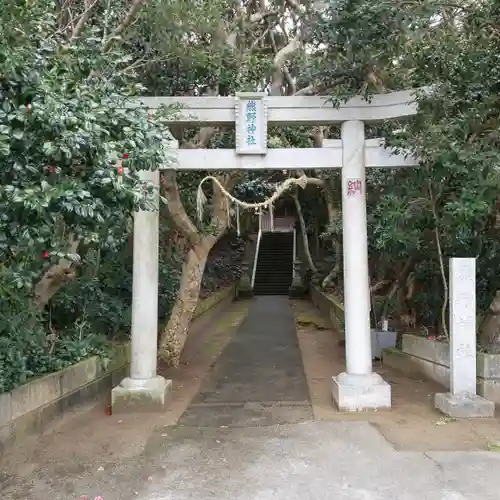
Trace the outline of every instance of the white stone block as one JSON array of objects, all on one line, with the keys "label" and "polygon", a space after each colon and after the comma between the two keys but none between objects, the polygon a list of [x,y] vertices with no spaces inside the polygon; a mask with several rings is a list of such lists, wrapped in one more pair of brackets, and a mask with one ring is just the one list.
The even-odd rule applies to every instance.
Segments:
[{"label": "white stone block", "polygon": [[382,379],[379,375],[374,373],[367,375],[355,375],[346,373],[342,373],[333,378],[332,390],[333,398],[340,411],[347,411],[351,412],[367,410],[386,409],[391,408],[391,388],[389,384]]}]

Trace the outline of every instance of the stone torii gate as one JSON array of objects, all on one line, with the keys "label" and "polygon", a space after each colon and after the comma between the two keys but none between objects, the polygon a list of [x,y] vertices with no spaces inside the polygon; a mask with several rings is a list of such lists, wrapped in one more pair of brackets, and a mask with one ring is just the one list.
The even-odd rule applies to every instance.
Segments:
[{"label": "stone torii gate", "polygon": [[[365,174],[365,168],[392,168],[417,166],[419,162],[410,156],[396,154],[385,148],[380,139],[365,139],[364,124],[406,118],[416,114],[417,106],[411,91],[405,91],[374,96],[370,103],[357,96],[338,108],[334,108],[327,97],[271,97],[264,93],[239,93],[233,97],[161,97],[141,98],[141,104],[149,109],[176,104],[184,108],[181,115],[172,119],[172,123],[199,126],[236,125],[236,149],[190,149],[173,151],[177,165],[162,167],[185,170],[284,169],[285,170],[342,168],[342,192],[346,371],[333,377],[332,392],[335,402],[341,410],[356,411],[391,407],[391,389],[389,384],[372,371]],[[172,382],[157,375],[158,243],[158,212],[139,211],[134,216],[134,260],[130,375],[112,393],[113,409],[146,407],[156,408],[165,406]],[[341,123],[341,140],[324,140],[324,148],[284,149],[267,149],[267,125],[329,125]],[[140,173],[144,180],[159,186],[159,172],[144,171]]]}]

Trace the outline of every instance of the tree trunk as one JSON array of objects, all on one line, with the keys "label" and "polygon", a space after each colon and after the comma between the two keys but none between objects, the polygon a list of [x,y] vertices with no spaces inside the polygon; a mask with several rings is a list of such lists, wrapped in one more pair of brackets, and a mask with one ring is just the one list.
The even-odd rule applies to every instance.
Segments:
[{"label": "tree trunk", "polygon": [[210,241],[205,241],[189,250],[183,268],[179,291],[179,294],[173,308],[168,322],[162,333],[159,348],[159,358],[170,366],[177,367],[179,363],[181,353],[187,338],[188,332],[198,301],[203,276],[205,267],[209,253],[213,245]]},{"label": "tree trunk", "polygon": [[[159,348],[159,358],[170,366],[177,366],[187,337],[192,318],[198,302],[201,284],[208,256],[214,246],[227,231],[230,221],[225,196],[215,184],[212,201],[212,213],[211,224],[214,229],[214,234],[202,235],[188,216],[181,199],[175,171],[166,171],[164,175],[164,187],[168,204],[167,208],[170,219],[183,237],[190,248],[184,262],[178,298],[175,303],[168,322],[160,337]],[[217,178],[228,190],[233,189],[238,179],[238,175],[223,174]]]},{"label": "tree trunk", "polygon": [[[73,266],[73,262],[66,259],[61,259],[58,264],[52,265],[34,287],[34,303],[39,309],[43,309],[48,304],[50,300],[64,284],[71,280],[75,277],[75,271]],[[73,254],[77,252],[81,240],[71,240],[68,251]]]},{"label": "tree trunk", "polygon": [[[333,234],[332,239],[332,243],[335,253],[335,263],[334,265],[328,274],[323,280],[320,288],[325,289],[331,285],[337,277],[341,270],[341,265],[343,257],[343,250],[341,237]],[[341,211],[338,207],[339,203],[335,198],[335,188],[330,181],[330,183],[325,182],[324,189],[325,200],[327,208],[328,218],[328,232],[333,227],[339,217],[341,217]],[[341,192],[341,187],[337,188],[337,192]]]},{"label": "tree trunk", "polygon": [[394,297],[397,291],[403,289],[407,281],[409,275],[414,267],[415,261],[413,257],[409,257],[405,263],[403,268],[397,277],[392,284],[381,306],[380,310],[381,322],[388,318],[387,317],[388,309],[390,302]]},{"label": "tree trunk", "polygon": [[310,252],[309,243],[306,226],[301,207],[297,194],[293,194],[293,197],[296,208],[297,214],[299,220],[302,236],[305,255],[310,269],[315,274],[317,273],[317,269],[314,263]]},{"label": "tree trunk", "polygon": [[342,255],[342,245],[337,239],[333,239],[333,244],[335,252],[335,263],[328,275],[324,278],[321,284],[321,288],[324,290],[331,285],[335,283],[334,282],[340,272],[341,268],[341,264],[343,256]]}]

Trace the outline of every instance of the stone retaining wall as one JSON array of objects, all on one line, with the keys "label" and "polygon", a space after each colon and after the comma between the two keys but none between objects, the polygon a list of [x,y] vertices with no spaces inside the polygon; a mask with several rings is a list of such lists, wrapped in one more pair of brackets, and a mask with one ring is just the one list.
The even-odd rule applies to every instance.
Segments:
[{"label": "stone retaining wall", "polygon": [[116,345],[113,359],[105,369],[99,358],[95,356],[84,360],[76,364],[57,372],[36,378],[10,392],[0,394],[0,457],[5,450],[19,439],[27,435],[39,434],[45,430],[51,422],[70,408],[94,399],[120,382],[128,373],[128,368],[130,361],[130,349],[128,344]]},{"label": "stone retaining wall", "polygon": [[313,303],[330,322],[332,329],[339,332],[341,338],[344,338],[344,309],[343,304],[334,297],[334,296],[323,291],[317,285],[312,285],[310,288],[310,296]]},{"label": "stone retaining wall", "polygon": [[[423,375],[439,383],[448,389],[450,385],[449,378],[450,367],[449,344],[410,334],[403,334],[402,339],[402,350],[392,349],[385,350],[383,354],[383,363],[413,375]],[[490,401],[500,404],[500,355],[488,354],[477,352],[477,393]]]},{"label": "stone retaining wall", "polygon": [[203,314],[225,300],[234,299],[235,293],[236,285],[232,285],[217,291],[213,293],[209,296],[199,301],[197,306],[193,315],[193,320],[197,319]]},{"label": "stone retaining wall", "polygon": [[[93,400],[96,401],[103,395],[110,392],[129,373],[130,355],[130,345],[126,343],[115,346],[115,353],[109,365],[105,367],[97,356],[89,358],[58,372],[35,378],[27,383],[7,393],[0,393],[0,456],[19,439],[31,435],[39,435],[55,420],[71,408]],[[211,295],[200,301],[195,311],[193,319],[197,319],[213,307],[225,300],[229,300],[234,296],[235,286],[230,286]]]}]

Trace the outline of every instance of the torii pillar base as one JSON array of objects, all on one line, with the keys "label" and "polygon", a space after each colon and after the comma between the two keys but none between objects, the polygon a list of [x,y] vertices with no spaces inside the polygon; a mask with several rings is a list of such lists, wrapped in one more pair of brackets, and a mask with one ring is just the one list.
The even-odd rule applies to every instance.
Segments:
[{"label": "torii pillar base", "polygon": [[381,378],[378,374],[374,373],[367,375],[359,375],[349,374],[345,372],[333,377],[332,391],[334,402],[340,411],[355,412],[368,410],[391,409],[391,386]]}]

